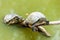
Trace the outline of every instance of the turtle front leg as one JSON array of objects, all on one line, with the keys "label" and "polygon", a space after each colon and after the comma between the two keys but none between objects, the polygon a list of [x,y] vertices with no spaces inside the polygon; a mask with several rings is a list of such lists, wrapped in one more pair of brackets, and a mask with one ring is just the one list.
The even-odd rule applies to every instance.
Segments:
[{"label": "turtle front leg", "polygon": [[38,28],[34,26],[32,26],[32,31],[38,31]]},{"label": "turtle front leg", "polygon": [[46,36],[50,37],[51,35],[45,30],[46,29],[41,26],[38,26],[38,29],[43,32]]},{"label": "turtle front leg", "polygon": [[32,31],[38,31],[38,28],[34,26],[36,25],[29,25],[31,24],[27,25],[30,26],[28,27],[32,29]]}]

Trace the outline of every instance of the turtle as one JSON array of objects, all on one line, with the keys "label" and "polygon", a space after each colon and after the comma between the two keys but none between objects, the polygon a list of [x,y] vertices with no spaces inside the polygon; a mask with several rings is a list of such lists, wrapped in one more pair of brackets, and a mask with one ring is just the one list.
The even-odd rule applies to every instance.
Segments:
[{"label": "turtle", "polygon": [[[48,24],[48,23],[45,16],[43,16],[45,15],[40,12],[32,12],[25,20],[23,17],[16,14],[9,14],[5,15],[4,20],[3,19],[4,23],[11,25],[12,24],[21,23],[21,25],[27,26],[31,28],[33,29],[31,30],[34,30],[35,32],[35,30],[39,32],[40,31],[41,31],[47,35],[45,36],[50,36],[50,34],[42,27],[40,26],[43,24]],[[38,24],[38,25],[37,26],[37,24]]]},{"label": "turtle", "polygon": [[48,25],[49,23],[49,22],[46,18],[46,17],[43,13],[39,12],[31,12],[33,13],[29,13],[31,14],[25,19],[23,23],[24,25],[29,27],[32,28],[33,31],[40,31],[38,32],[43,31],[41,32],[45,33],[46,36],[52,36],[45,30],[46,29],[41,26],[44,25]]},{"label": "turtle", "polygon": [[4,23],[11,25],[9,24],[14,24],[19,22],[20,23],[25,19],[23,17],[16,14],[8,14],[4,16],[4,21],[3,19]]},{"label": "turtle", "polygon": [[[40,22],[44,21],[47,22],[48,21],[45,16],[45,15],[40,12],[34,12],[30,13],[30,14],[26,19],[24,22],[24,23],[28,23],[27,22],[31,24],[35,24],[36,22]],[[46,24],[47,24],[47,23],[46,22]]]}]

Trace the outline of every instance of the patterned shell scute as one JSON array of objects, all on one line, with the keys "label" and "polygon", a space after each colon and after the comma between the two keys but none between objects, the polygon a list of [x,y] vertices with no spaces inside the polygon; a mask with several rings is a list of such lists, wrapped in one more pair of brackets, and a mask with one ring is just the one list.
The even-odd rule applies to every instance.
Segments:
[{"label": "patterned shell scute", "polygon": [[8,22],[14,18],[16,16],[20,17],[16,14],[7,14],[4,18],[4,23]]},{"label": "patterned shell scute", "polygon": [[40,12],[32,12],[28,17],[26,20],[26,22],[32,23],[32,24],[39,20],[39,19],[44,18],[45,18],[44,14],[43,14]]}]

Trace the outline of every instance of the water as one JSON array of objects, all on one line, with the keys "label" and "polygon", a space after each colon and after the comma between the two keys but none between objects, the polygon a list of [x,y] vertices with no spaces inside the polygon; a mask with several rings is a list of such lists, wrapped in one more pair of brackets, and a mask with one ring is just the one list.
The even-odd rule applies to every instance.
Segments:
[{"label": "water", "polygon": [[29,14],[34,11],[39,11],[46,15],[47,19],[51,21],[54,20],[60,20],[59,16],[60,18],[60,0],[0,0],[0,40],[60,40],[59,36],[60,38],[60,25],[51,25],[45,26],[43,27],[47,29],[46,30],[53,36],[49,38],[43,35],[41,34],[43,33],[33,32],[31,29],[27,28],[22,28],[21,26],[17,25],[8,25],[3,23],[3,17],[7,14],[12,13],[12,12],[22,16],[25,18],[27,17],[26,14],[26,13],[30,13]]}]

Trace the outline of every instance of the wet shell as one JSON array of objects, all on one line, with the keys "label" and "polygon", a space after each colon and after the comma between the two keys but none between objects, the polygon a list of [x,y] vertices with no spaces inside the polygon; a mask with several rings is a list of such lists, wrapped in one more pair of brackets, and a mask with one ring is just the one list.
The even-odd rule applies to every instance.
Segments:
[{"label": "wet shell", "polygon": [[4,23],[6,23],[13,19],[13,18],[17,16],[17,17],[21,18],[21,16],[19,16],[16,14],[7,14],[4,18]]},{"label": "wet shell", "polygon": [[46,18],[45,15],[40,12],[32,12],[26,19],[24,22],[28,22],[32,24],[34,23],[40,19],[44,18],[45,19]]}]

